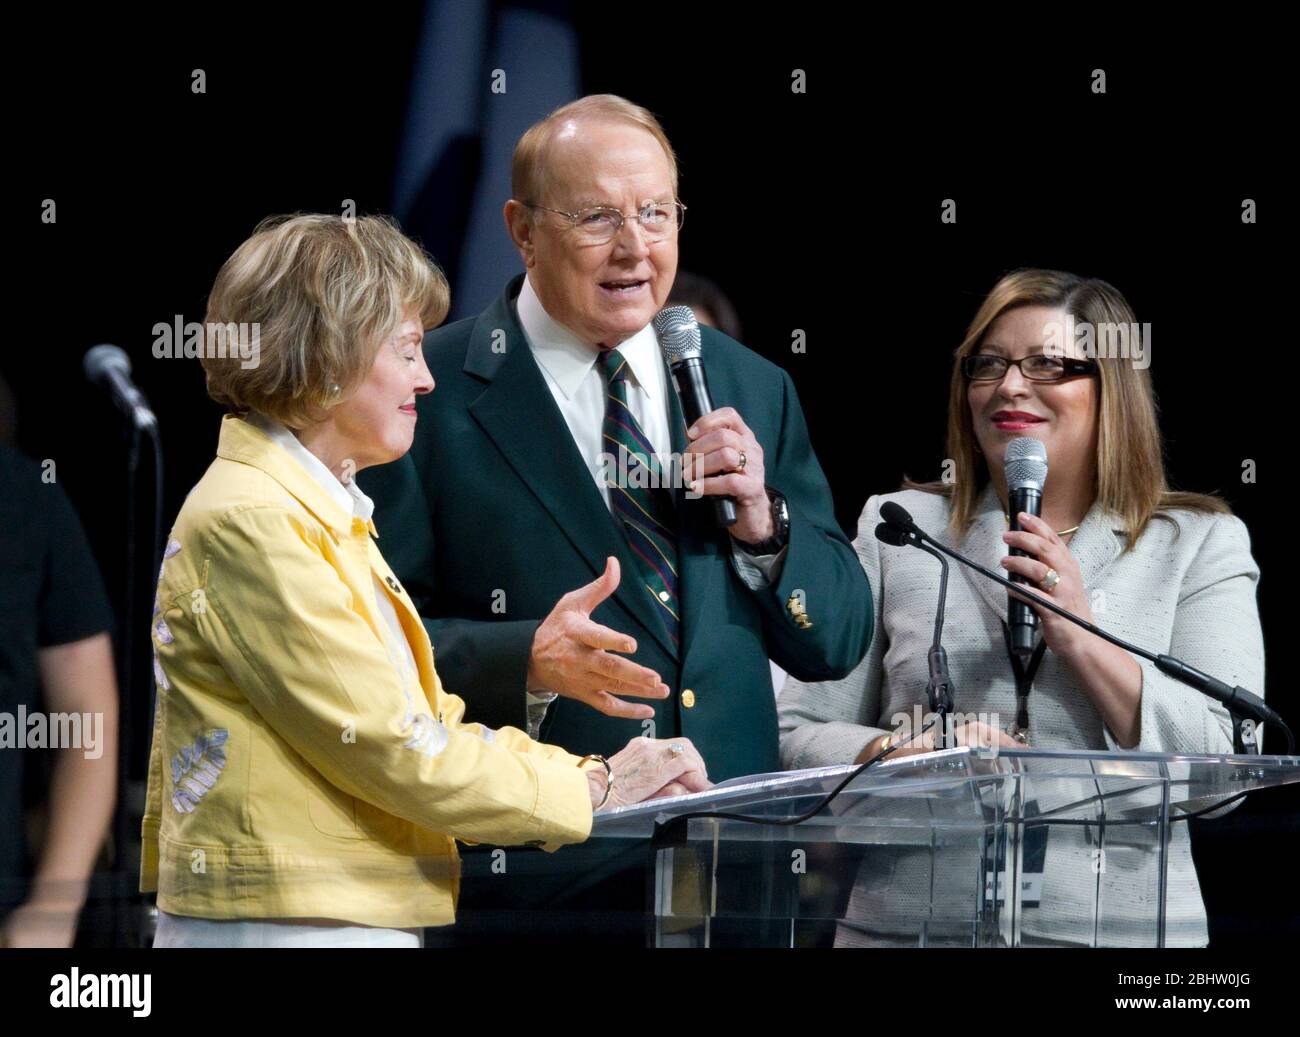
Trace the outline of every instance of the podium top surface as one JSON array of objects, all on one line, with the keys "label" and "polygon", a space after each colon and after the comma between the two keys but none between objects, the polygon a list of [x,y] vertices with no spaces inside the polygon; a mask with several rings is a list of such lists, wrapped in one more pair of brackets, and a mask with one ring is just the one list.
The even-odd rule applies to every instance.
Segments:
[{"label": "podium top surface", "polygon": [[[852,779],[828,806],[800,825],[830,827],[955,827],[1038,819],[1072,822],[1154,822],[1209,808],[1248,791],[1300,782],[1300,756],[1206,755],[1022,748],[991,751],[964,747],[880,761]],[[684,814],[725,812],[764,817],[774,825],[785,825],[809,811],[860,768],[854,764],[750,776],[729,780],[701,793],[668,798],[597,813],[592,836],[647,838],[657,824]],[[726,822],[728,830],[761,829],[765,826]]]}]

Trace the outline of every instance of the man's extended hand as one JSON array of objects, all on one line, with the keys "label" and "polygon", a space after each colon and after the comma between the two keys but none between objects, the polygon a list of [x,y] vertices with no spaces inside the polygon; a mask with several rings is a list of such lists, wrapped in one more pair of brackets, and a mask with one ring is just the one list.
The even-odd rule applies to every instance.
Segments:
[{"label": "man's extended hand", "polygon": [[655,671],[609,653],[614,651],[630,653],[637,649],[634,638],[591,621],[589,614],[617,588],[620,577],[619,562],[610,556],[603,574],[596,580],[563,596],[535,633],[529,663],[527,683],[528,691],[550,691],[581,701],[609,716],[641,720],[655,716],[652,706],[624,702],[615,694],[663,699],[671,693]]}]

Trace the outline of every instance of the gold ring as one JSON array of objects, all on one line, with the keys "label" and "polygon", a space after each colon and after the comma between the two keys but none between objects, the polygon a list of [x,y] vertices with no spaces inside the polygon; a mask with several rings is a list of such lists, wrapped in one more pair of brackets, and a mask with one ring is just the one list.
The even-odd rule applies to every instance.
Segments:
[{"label": "gold ring", "polygon": [[1060,582],[1060,577],[1055,569],[1049,567],[1043,579],[1039,585],[1042,590],[1050,594]]},{"label": "gold ring", "polygon": [[679,743],[673,743],[668,746],[671,758],[677,758],[684,754],[684,749]]},{"label": "gold ring", "polygon": [[739,450],[739,462],[736,471],[739,472],[743,472],[747,463],[747,458],[744,450]]}]

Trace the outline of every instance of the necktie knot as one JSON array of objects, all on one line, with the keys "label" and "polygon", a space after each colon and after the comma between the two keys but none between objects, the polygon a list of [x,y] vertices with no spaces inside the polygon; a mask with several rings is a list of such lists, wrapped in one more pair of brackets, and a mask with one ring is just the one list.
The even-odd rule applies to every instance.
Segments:
[{"label": "necktie knot", "polygon": [[625,382],[628,375],[626,359],[618,349],[610,349],[603,352],[600,357],[600,363],[608,383],[612,385],[618,382]]}]

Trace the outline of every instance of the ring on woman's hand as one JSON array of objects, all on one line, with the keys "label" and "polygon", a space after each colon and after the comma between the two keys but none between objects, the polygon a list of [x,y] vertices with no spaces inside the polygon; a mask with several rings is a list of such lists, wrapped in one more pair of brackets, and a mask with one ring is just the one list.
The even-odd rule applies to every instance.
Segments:
[{"label": "ring on woman's hand", "polygon": [[747,463],[747,458],[744,450],[739,450],[739,459],[737,467],[735,470],[738,472],[743,472]]},{"label": "ring on woman's hand", "polygon": [[1060,582],[1059,573],[1053,568],[1049,567],[1043,579],[1039,585],[1042,590],[1050,594]]},{"label": "ring on woman's hand", "polygon": [[673,743],[668,746],[671,757],[675,759],[683,755],[685,751],[683,746],[677,743]]}]

